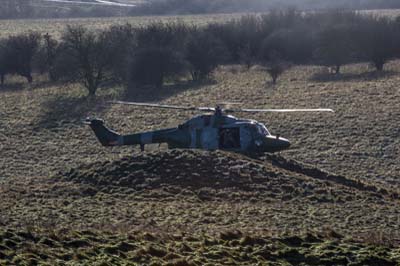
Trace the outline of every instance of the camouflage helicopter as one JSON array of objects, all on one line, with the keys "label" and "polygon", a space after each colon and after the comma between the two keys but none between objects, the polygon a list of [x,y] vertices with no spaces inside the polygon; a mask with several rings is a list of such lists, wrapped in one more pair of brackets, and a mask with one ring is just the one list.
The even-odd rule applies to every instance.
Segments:
[{"label": "camouflage helicopter", "polygon": [[181,110],[208,112],[207,114],[198,115],[174,128],[163,129],[127,135],[122,135],[106,127],[103,120],[87,118],[85,123],[89,125],[103,146],[140,145],[142,152],[146,144],[156,144],[167,143],[169,148],[203,149],[208,150],[223,150],[241,153],[254,154],[269,152],[269,153],[276,152],[286,149],[290,146],[290,141],[277,135],[275,136],[271,135],[265,125],[254,120],[239,119],[227,113],[240,112],[250,113],[265,112],[274,112],[278,113],[297,112],[334,112],[330,109],[223,109],[218,106],[216,108],[206,107],[188,107],[146,103],[116,101],[111,103],[144,107],[148,107]]}]

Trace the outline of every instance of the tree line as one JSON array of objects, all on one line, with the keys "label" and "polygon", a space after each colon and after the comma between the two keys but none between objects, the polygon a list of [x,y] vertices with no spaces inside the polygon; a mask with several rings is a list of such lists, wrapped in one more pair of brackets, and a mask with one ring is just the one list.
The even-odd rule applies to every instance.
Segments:
[{"label": "tree line", "polygon": [[333,74],[339,74],[343,65],[358,62],[369,62],[379,71],[383,70],[386,63],[390,60],[400,57],[400,19],[392,19],[362,15],[355,12],[332,11],[307,14],[293,10],[285,10],[258,16],[246,16],[223,23],[214,23],[203,26],[190,25],[179,22],[162,23],[154,22],[146,26],[116,25],[104,30],[93,31],[81,26],[67,26],[60,39],[55,39],[48,34],[43,35],[33,32],[13,36],[0,40],[0,73],[2,84],[7,74],[16,74],[25,77],[29,83],[33,81],[33,72],[48,75],[50,80],[61,82],[79,82],[87,89],[89,95],[94,95],[99,87],[108,82],[123,84],[129,89],[148,86],[161,87],[167,82],[173,82],[181,79],[197,81],[208,79],[217,66],[228,64],[240,64],[249,68],[255,65],[262,65],[275,83],[281,74],[292,65],[301,64],[321,65],[331,67]]}]

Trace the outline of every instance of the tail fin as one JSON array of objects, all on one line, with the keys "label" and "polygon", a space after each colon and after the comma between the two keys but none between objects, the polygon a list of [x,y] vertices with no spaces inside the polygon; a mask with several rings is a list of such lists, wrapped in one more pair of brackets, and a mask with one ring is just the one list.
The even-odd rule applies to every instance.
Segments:
[{"label": "tail fin", "polygon": [[114,131],[104,126],[104,121],[99,119],[94,119],[88,118],[85,120],[85,124],[89,125],[94,132],[96,136],[100,142],[103,146],[116,146],[121,145],[122,136]]}]

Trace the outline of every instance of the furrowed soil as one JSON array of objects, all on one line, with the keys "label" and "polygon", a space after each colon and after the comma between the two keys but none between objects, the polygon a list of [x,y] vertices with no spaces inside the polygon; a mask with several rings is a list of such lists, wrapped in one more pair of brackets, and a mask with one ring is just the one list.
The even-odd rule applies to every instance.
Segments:
[{"label": "furrowed soil", "polygon": [[[126,92],[121,88],[101,88],[96,99],[87,99],[85,90],[76,85],[56,85],[47,83],[42,76],[30,87],[17,78],[9,79],[5,87],[0,90],[0,258],[2,265],[46,263],[50,265],[79,264],[113,265],[118,264],[145,265],[353,265],[398,265],[400,261],[399,212],[400,104],[400,62],[394,61],[387,65],[385,73],[375,73],[365,65],[346,66],[341,76],[329,76],[322,68],[306,66],[295,67],[284,75],[277,86],[272,86],[264,71],[255,67],[249,70],[236,66],[222,67],[216,71],[213,81],[202,84],[183,83],[179,85],[166,85],[160,92],[149,89]],[[129,133],[175,126],[197,114],[190,111],[159,110],[106,104],[111,99],[159,102],[178,105],[213,106],[220,102],[240,102],[244,108],[332,108],[336,113],[304,114],[234,114],[239,117],[255,119],[266,124],[271,132],[290,139],[292,143],[291,149],[277,154],[255,158],[219,151],[167,150],[165,146],[149,145],[142,154],[137,147],[107,148],[100,146],[92,132],[80,122],[88,115],[105,119],[107,125],[122,133]]]}]

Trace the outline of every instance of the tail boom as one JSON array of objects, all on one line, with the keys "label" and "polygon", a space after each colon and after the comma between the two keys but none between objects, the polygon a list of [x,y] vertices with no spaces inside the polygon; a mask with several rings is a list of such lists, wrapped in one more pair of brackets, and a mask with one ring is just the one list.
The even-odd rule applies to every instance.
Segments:
[{"label": "tail boom", "polygon": [[104,146],[112,146],[135,145],[139,145],[143,146],[147,144],[158,143],[168,143],[171,138],[171,134],[176,132],[175,128],[153,131],[134,134],[126,135],[122,135],[109,128],[104,125],[104,121],[99,119],[87,119],[85,123],[89,125],[94,132],[96,136],[100,143]]}]

